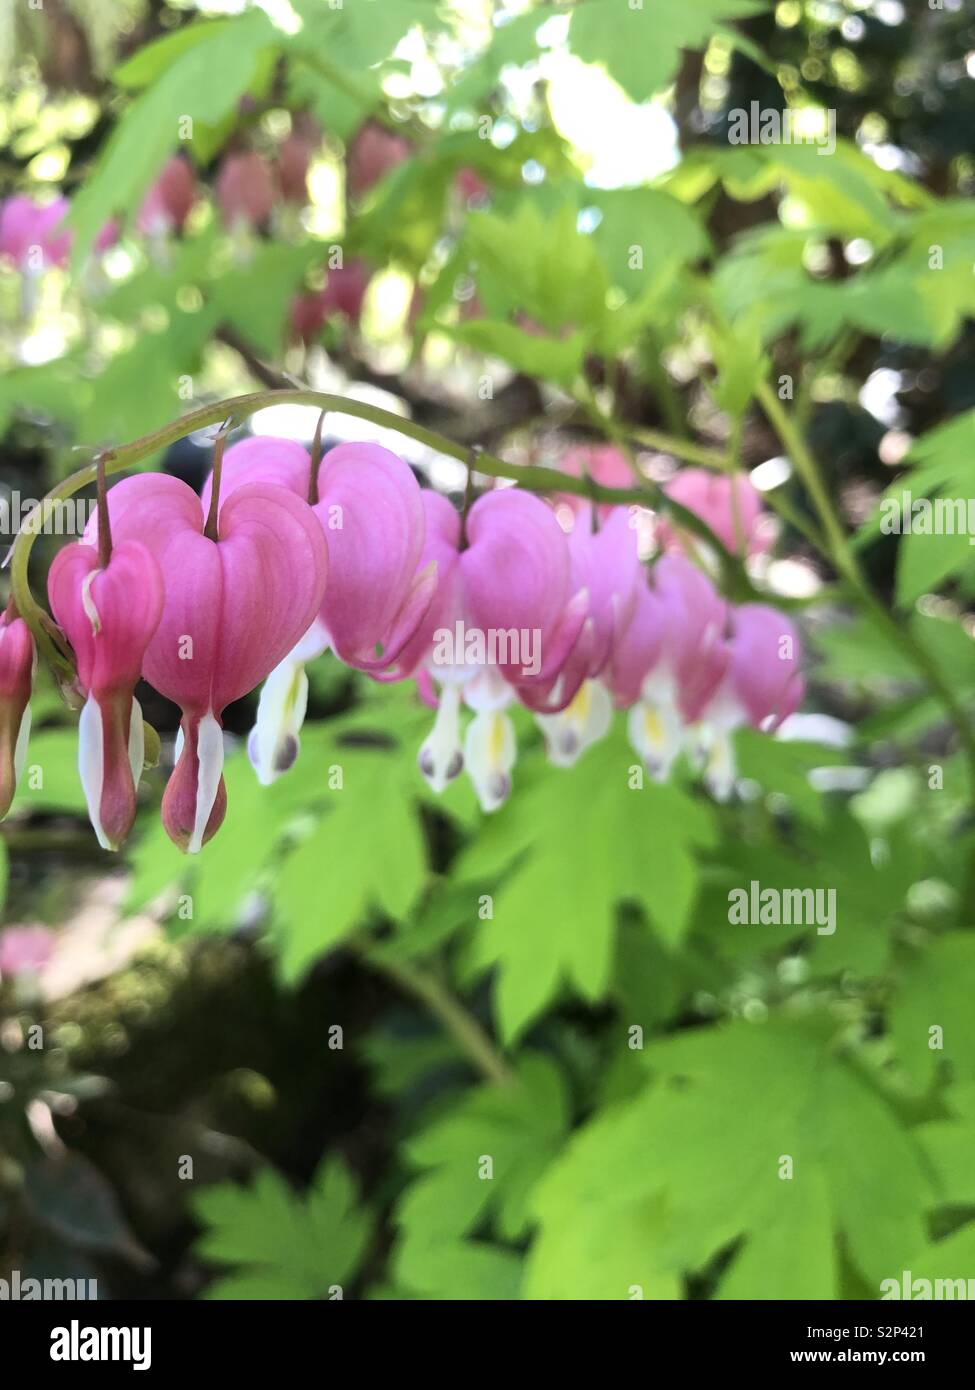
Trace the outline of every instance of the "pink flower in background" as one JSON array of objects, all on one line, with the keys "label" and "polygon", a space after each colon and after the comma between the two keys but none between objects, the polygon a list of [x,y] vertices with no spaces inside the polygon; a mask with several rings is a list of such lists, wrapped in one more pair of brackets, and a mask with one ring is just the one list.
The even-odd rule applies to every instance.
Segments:
[{"label": "pink flower in background", "polygon": [[39,271],[55,266],[63,267],[67,262],[70,253],[71,232],[62,226],[69,211],[69,202],[62,197],[46,204],[39,204],[27,195],[14,195],[6,200],[0,208],[0,256],[8,257],[22,271]]},{"label": "pink flower in background", "polygon": [[[703,469],[685,468],[664,488],[668,496],[694,513],[708,525],[727,550],[740,555],[762,553],[771,543],[771,531],[762,524],[766,516],[760,495],[748,479],[740,475],[731,476]],[[659,526],[660,543],[667,549],[681,549],[681,535],[686,536],[674,519],[663,517]]]},{"label": "pink flower in background", "polygon": [[93,247],[95,254],[101,255],[112,248],[118,243],[121,233],[121,224],[118,218],[110,217],[102,226],[95,239]]},{"label": "pink flower in background", "polygon": [[376,121],[368,120],[358,130],[348,145],[346,182],[349,194],[356,199],[361,198],[379,181],[410,156],[411,150],[410,142],[401,134],[387,129]]},{"label": "pink flower in background", "polygon": [[0,931],[0,976],[16,977],[27,974],[40,974],[52,955],[55,939],[55,933],[41,925],[13,926]]},{"label": "pink flower in background", "polygon": [[216,541],[203,534],[206,516],[200,498],[184,483],[170,475],[148,474],[124,479],[107,494],[114,541],[141,540],[154,555],[164,578],[165,597],[161,619],[143,662],[143,675],[159,691],[183,710],[176,765],[165,792],[162,810],[167,833],[182,848],[195,853],[219,828],[226,810],[223,764],[222,714],[227,705],[255,689],[306,633],[321,606],[329,563],[322,528],[307,504],[280,486],[257,482],[241,486],[221,502]]},{"label": "pink flower in background", "polygon": [[214,195],[225,226],[229,229],[242,226],[253,229],[263,226],[269,218],[275,202],[275,190],[273,173],[267,161],[254,150],[227,156],[222,161],[214,187]]},{"label": "pink flower in background", "polygon": [[[637,481],[626,456],[613,445],[576,445],[567,449],[559,460],[558,467],[573,477],[588,477],[598,484],[615,488],[633,487]],[[578,516],[589,514],[590,502],[574,494],[558,494],[558,502],[567,506]],[[613,509],[613,504],[599,503],[596,508],[601,518],[607,517]]]},{"label": "pink flower in background", "polygon": [[308,112],[295,115],[291,132],[278,146],[275,163],[275,173],[279,190],[284,201],[302,206],[307,202],[307,176],[312,157],[321,140],[321,134],[317,123]]},{"label": "pink flower in background", "polygon": [[144,235],[158,239],[182,232],[183,228],[196,199],[197,189],[195,174],[188,161],[179,154],[172,156],[166,163],[145,197],[136,218],[137,229]]},{"label": "pink flower in background", "polygon": [[324,290],[302,294],[296,297],[291,308],[291,323],[295,336],[307,345],[318,338],[326,322],[337,316],[345,318],[352,325],[358,325],[372,272],[362,260],[354,259],[344,266],[329,270]]},{"label": "pink flower in background", "polygon": [[337,313],[355,325],[359,322],[366,293],[371,276],[370,270],[362,260],[354,259],[344,266],[329,270],[326,285],[321,295],[326,319]]},{"label": "pink flower in background", "polygon": [[71,642],[77,662],[78,684],[86,699],[79,723],[79,769],[91,820],[101,847],[117,850],[131,829],[136,814],[137,788],[144,761],[144,731],[141,709],[134,695],[146,651],[158,625],[163,606],[163,580],[156,560],[141,542],[129,539],[114,547],[106,567],[101,569],[97,548],[82,541],[65,547],[56,555],[47,580],[52,612]]},{"label": "pink flower in background", "polygon": [[483,202],[487,200],[490,190],[488,185],[476,170],[466,165],[458,170],[453,184],[461,198],[467,203],[472,201]]},{"label": "pink flower in background", "polygon": [[4,817],[9,809],[25,762],[31,722],[30,701],[36,656],[33,638],[27,624],[9,608],[0,617],[0,820]]},{"label": "pink flower in background", "polygon": [[294,298],[291,305],[289,317],[292,335],[295,340],[308,346],[315,342],[320,335],[325,323],[327,314],[323,299],[323,291],[301,293]]}]

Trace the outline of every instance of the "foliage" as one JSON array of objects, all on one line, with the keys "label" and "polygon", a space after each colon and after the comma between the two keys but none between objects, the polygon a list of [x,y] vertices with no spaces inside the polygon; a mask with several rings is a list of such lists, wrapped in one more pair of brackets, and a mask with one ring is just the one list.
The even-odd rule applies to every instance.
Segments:
[{"label": "foliage", "polygon": [[[41,33],[30,38],[2,124],[4,173],[37,185],[59,161],[72,188],[73,264],[48,280],[46,312],[60,351],[15,352],[13,276],[0,290],[9,323],[0,404],[11,486],[38,491],[76,466],[72,449],[126,441],[272,374],[370,381],[395,393],[418,421],[543,462],[558,430],[620,437],[676,459],[705,448],[733,469],[787,454],[792,468],[766,497],[782,517],[782,550],[807,581],[790,596],[811,644],[809,707],[843,721],[843,740],[823,722],[787,740],[739,731],[737,797],[714,803],[685,759],[667,785],[641,778],[621,721],[568,772],[552,767],[526,714],[512,797],[486,818],[463,783],[434,798],[414,763],[430,717],[412,689],[343,678],[331,656],[317,670],[298,764],[270,788],[258,787],[242,747],[227,757],[227,823],[198,859],[181,858],[158,825],[156,772],[125,860],[125,918],[152,915],[190,974],[208,945],[245,949],[271,971],[261,1001],[287,1012],[333,970],[348,970],[366,997],[334,1052],[301,1061],[303,1078],[344,1066],[360,1107],[348,1129],[309,1121],[318,1150],[311,1165],[263,1145],[181,1197],[193,1261],[212,1270],[208,1298],[877,1298],[884,1278],[975,1276],[975,1119],[973,747],[975,550],[966,531],[890,534],[884,505],[905,495],[970,507],[975,398],[970,390],[975,247],[971,155],[931,128],[920,93],[896,94],[908,53],[881,58],[875,8],[728,0],[615,0],[495,7],[399,0],[294,1],[298,25],[281,26],[259,7],[220,19],[164,5],[165,26],[147,20],[88,95],[58,86]],[[269,151],[296,111],[313,111],[325,134],[313,166],[311,213],[258,238],[241,264],[205,199],[161,262],[136,232],[137,211],[166,156],[181,147],[205,185],[241,137]],[[85,1092],[89,1065],[109,1076],[118,1058],[80,1034],[67,1001],[40,1000],[4,981],[3,1011],[61,1028],[55,1056],[0,1048],[0,1082],[25,1102],[0,1113],[0,1183],[41,1228],[65,1199],[56,1179],[37,1185],[36,1104]],[[9,920],[62,920],[37,843],[81,822],[73,737],[47,691],[23,784],[0,843]],[[604,188],[557,117],[558,74],[584,66],[614,111],[675,110],[681,151],[649,181]],[[361,325],[331,323],[308,350],[292,339],[293,296],[319,288],[334,244],[375,272]],[[728,110],[770,90],[764,104],[839,110],[835,154],[808,144],[728,144]],[[731,923],[728,894],[750,886],[835,895],[836,924]],[[367,117],[408,137],[413,152],[356,202],[340,194],[349,145]],[[918,85],[971,49],[971,21],[949,15],[925,39]],[[91,247],[110,215],[126,229],[109,274],[91,288]],[[802,453],[819,464],[842,543],[813,550],[823,523]],[[473,168],[491,199],[461,206],[455,177]],[[58,1249],[90,1255],[98,1236],[61,1225]],[[880,418],[861,404],[889,372],[898,376]],[[777,438],[776,401],[799,436]],[[233,735],[250,726],[253,705],[231,714]],[[863,47],[840,27],[864,13]],[[361,1166],[362,1129],[383,1135]],[[775,572],[758,567],[748,582],[774,590]],[[529,409],[503,416],[527,381]],[[157,717],[170,747],[171,711]]]}]

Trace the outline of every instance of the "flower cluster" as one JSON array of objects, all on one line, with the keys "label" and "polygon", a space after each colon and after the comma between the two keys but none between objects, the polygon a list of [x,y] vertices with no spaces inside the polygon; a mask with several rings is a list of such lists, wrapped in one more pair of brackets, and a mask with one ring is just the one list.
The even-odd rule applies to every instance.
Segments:
[{"label": "flower cluster", "polygon": [[[247,144],[244,136],[236,136],[216,167],[212,193],[216,214],[235,247],[238,260],[247,260],[252,238],[274,228],[288,237],[298,227],[295,218],[308,201],[308,173],[323,136],[318,124],[308,111],[293,114],[290,133],[268,154]],[[24,194],[15,194],[0,205],[0,257],[10,262],[23,278],[24,317],[29,318],[35,302],[38,278],[48,269],[67,266],[74,234],[67,220],[71,206],[64,196],[41,203]],[[171,242],[180,237],[203,192],[189,158],[179,152],[168,159],[151,184],[135,213],[134,228],[159,264],[169,264]],[[297,292],[289,309],[292,336],[307,345],[317,340],[327,322],[338,320],[358,325],[372,271],[362,259],[336,262],[330,252],[329,265],[321,269],[324,288]],[[408,158],[413,150],[408,138],[369,119],[349,139],[346,151],[346,191],[350,203],[359,206],[376,186]],[[454,197],[463,206],[482,205],[489,191],[478,171],[464,166],[456,171],[452,185]],[[93,244],[95,261],[119,242],[123,223],[114,216],[105,222]],[[417,316],[423,294],[418,288],[411,316]]]},{"label": "flower cluster", "polygon": [[[296,761],[308,692],[305,664],[330,649],[340,661],[380,681],[413,680],[437,714],[417,757],[422,775],[439,791],[466,768],[484,811],[494,811],[510,793],[517,749],[510,708],[520,702],[539,721],[552,762],[567,767],[608,730],[614,707],[627,710],[631,742],[652,776],[664,779],[683,751],[719,798],[730,794],[735,777],[731,733],[743,724],[771,731],[798,706],[803,691],[798,634],[783,613],[759,603],[733,607],[719,595],[679,528],[659,527],[663,550],[649,572],[640,557],[632,508],[580,506],[568,532],[558,519],[563,510],[514,485],[486,492],[462,516],[444,496],[421,487],[403,459],[377,444],[343,443],[316,460],[295,441],[254,436],[219,452],[201,497],[172,476],[149,473],[127,478],[107,492],[83,539],[62,549],[49,571],[51,611],[75,654],[81,713],[79,767],[98,842],[116,849],[132,826],[143,759],[143,722],[133,690],[141,676],[183,710],[173,769],[161,806],[167,832],[180,847],[194,853],[218,830],[225,813],[222,719],[225,708],[264,682],[248,751],[259,780],[270,784]],[[34,653],[30,632],[11,604],[0,625],[0,813],[8,808],[26,747]],[[673,486],[716,534],[727,534],[740,551],[760,545],[761,506],[746,481],[714,487],[707,475],[686,469]]]}]

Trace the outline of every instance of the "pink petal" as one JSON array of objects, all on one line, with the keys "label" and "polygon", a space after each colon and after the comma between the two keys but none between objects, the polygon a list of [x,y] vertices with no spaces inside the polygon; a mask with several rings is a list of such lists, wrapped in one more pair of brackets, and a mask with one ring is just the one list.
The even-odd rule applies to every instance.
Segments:
[{"label": "pink petal", "polygon": [[[319,502],[314,509],[324,530],[329,549],[330,577],[320,615],[337,654],[347,664],[375,672],[389,666],[416,630],[424,612],[423,597],[414,590],[425,534],[425,516],[419,485],[404,460],[377,444],[344,443],[327,453],[319,469]],[[425,592],[432,598],[432,585]]]}]

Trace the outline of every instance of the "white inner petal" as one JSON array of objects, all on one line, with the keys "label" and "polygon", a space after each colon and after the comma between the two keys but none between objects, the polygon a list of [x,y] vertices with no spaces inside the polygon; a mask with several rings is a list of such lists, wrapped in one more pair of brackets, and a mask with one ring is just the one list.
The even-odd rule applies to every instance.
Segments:
[{"label": "white inner petal", "polygon": [[464,749],[465,763],[482,809],[489,813],[499,808],[507,798],[511,788],[511,773],[517,757],[517,743],[513,724],[509,716],[501,710],[483,710],[475,715],[467,730]]},{"label": "white inner petal", "polygon": [[100,846],[105,849],[111,848],[103,830],[100,813],[104,779],[104,748],[102,712],[93,696],[89,696],[81,712],[79,723],[79,739],[78,768],[91,822]]},{"label": "white inner petal", "polygon": [[685,742],[685,730],[674,700],[649,701],[645,698],[636,703],[628,712],[628,732],[631,744],[655,779],[662,781],[666,779]]},{"label": "white inner petal", "polygon": [[248,743],[248,752],[261,785],[271,785],[294,760],[294,755],[286,760],[288,741],[293,740],[296,754],[299,737],[306,713],[309,685],[303,666],[293,653],[279,664],[268,676],[261,691],[255,727]]},{"label": "white inner petal", "polygon": [[15,746],[14,757],[14,768],[15,784],[19,782],[25,765],[32,720],[31,707],[27,705],[23,714]]},{"label": "white inner petal", "polygon": [[461,686],[450,682],[441,688],[439,702],[433,727],[430,734],[421,747],[418,760],[421,771],[434,791],[441,793],[459,772],[463,764],[460,731]]},{"label": "white inner petal", "polygon": [[224,759],[223,731],[212,713],[208,712],[200,721],[197,739],[198,767],[196,810],[193,832],[187,847],[187,853],[198,853],[202,847],[205,832],[219,789]]},{"label": "white inner petal", "polygon": [[612,702],[608,691],[597,679],[584,681],[570,705],[555,715],[536,714],[536,721],[545,735],[549,760],[556,766],[571,767],[587,748],[607,734],[612,720]]}]

